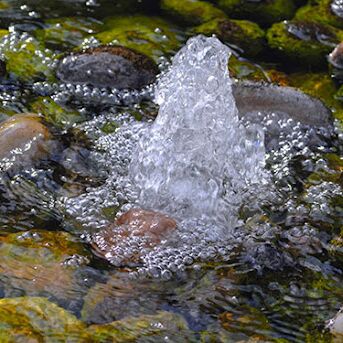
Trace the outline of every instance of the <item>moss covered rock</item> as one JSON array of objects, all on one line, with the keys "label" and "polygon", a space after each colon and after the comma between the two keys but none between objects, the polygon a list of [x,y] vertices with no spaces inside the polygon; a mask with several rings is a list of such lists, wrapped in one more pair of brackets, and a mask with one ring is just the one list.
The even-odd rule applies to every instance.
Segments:
[{"label": "moss covered rock", "polygon": [[102,325],[93,325],[88,327],[73,315],[42,297],[17,297],[19,298],[3,299],[0,300],[0,336],[1,342],[25,342],[36,343],[43,342],[66,342],[85,343],[92,342],[96,343],[105,342],[114,342],[119,343],[143,341],[152,341],[156,342],[160,341],[185,342],[196,342],[195,338],[187,326],[186,322],[178,315],[167,312],[159,312],[154,315],[147,315],[135,318],[131,317],[118,321]]},{"label": "moss covered rock", "polygon": [[343,103],[335,98],[335,95],[337,91],[337,87],[329,75],[325,73],[298,73],[289,75],[289,81],[291,86],[298,88],[307,94],[320,99],[325,105],[331,109],[335,118],[339,120],[343,121]]},{"label": "moss covered rock", "polygon": [[2,262],[0,266],[0,279],[3,285],[5,294],[9,296],[18,295],[48,296],[61,302],[65,302],[76,301],[82,294],[83,284],[77,279],[77,268],[74,267],[72,262],[75,260],[78,264],[87,262],[87,252],[81,244],[74,240],[70,234],[63,232],[53,232],[38,230],[32,230],[27,232],[11,234],[0,238],[0,254]]},{"label": "moss covered rock", "polygon": [[50,45],[59,49],[66,49],[79,46],[86,37],[90,34],[94,34],[99,31],[101,26],[100,22],[90,18],[76,17],[63,17],[65,18],[50,19],[45,22],[47,26],[46,28],[37,30],[36,29],[35,34],[36,38],[47,45]]},{"label": "moss covered rock", "polygon": [[295,19],[300,20],[309,20],[334,26],[338,28],[343,29],[343,18],[336,15],[332,10],[331,6],[333,1],[331,0],[320,0],[318,1],[313,1],[306,5],[298,9],[295,15]]},{"label": "moss covered rock", "polygon": [[104,30],[96,35],[94,36],[103,44],[116,44],[133,49],[150,57],[151,57],[157,61],[159,57],[166,55],[175,53],[180,47],[184,40],[184,34],[176,27],[166,21],[156,17],[151,17],[135,15],[136,16],[118,17],[112,17],[106,20]]},{"label": "moss covered rock", "polygon": [[343,31],[327,25],[313,22],[303,21],[284,21],[286,22],[275,23],[267,32],[267,38],[269,46],[282,58],[287,61],[287,63],[291,62],[300,65],[309,65],[318,67],[326,65],[327,57],[335,45],[339,43],[343,38]]},{"label": "moss covered rock", "polygon": [[169,16],[173,17],[177,20],[189,25],[198,25],[209,21],[216,18],[225,18],[226,14],[221,10],[217,8],[211,3],[199,0],[185,0],[181,1],[177,0],[161,0],[161,7],[164,12]]},{"label": "moss covered rock", "polygon": [[22,82],[29,83],[46,80],[51,81],[55,80],[53,69],[53,59],[54,61],[53,53],[49,50],[45,49],[44,45],[43,45],[35,39],[25,34],[19,37],[12,37],[11,34],[3,37],[0,41],[0,52],[3,56],[6,63],[6,67],[7,71],[12,77],[16,78]]},{"label": "moss covered rock", "polygon": [[222,41],[230,45],[238,47],[245,55],[254,56],[261,52],[264,46],[265,33],[258,25],[252,22],[244,20],[234,20],[222,18],[212,20],[194,28],[194,32],[198,34],[204,34],[208,36],[215,34]]},{"label": "moss covered rock", "polygon": [[65,341],[81,342],[80,337],[81,332],[85,329],[85,325],[78,321],[76,317],[44,298],[36,297],[18,297],[20,298],[0,299],[0,338],[1,342],[28,342],[32,343],[39,342],[67,342]]},{"label": "moss covered rock", "polygon": [[247,19],[254,21],[264,26],[267,26],[273,23],[286,19],[291,19],[295,11],[295,6],[293,0],[276,0],[256,1],[234,0],[216,0],[220,8],[221,8],[228,14],[230,18]]},{"label": "moss covered rock", "polygon": [[178,315],[162,311],[154,315],[147,315],[136,318],[132,317],[127,318],[107,324],[99,325],[93,325],[87,328],[87,332],[90,338],[95,342],[118,342],[118,343],[147,341],[154,342],[170,341],[175,343],[192,342],[197,342],[196,338],[188,328],[187,324],[184,319]]},{"label": "moss covered rock", "polygon": [[231,55],[229,62],[229,67],[228,65],[230,76],[235,78],[245,80],[245,79],[253,81],[268,81],[268,79],[265,73],[262,68],[246,60],[244,60],[240,59],[233,55]]},{"label": "moss covered rock", "polygon": [[34,112],[42,115],[47,122],[59,128],[63,129],[68,128],[72,126],[77,123],[83,122],[85,120],[84,116],[77,111],[58,104],[50,97],[39,97],[30,105],[30,109]]}]

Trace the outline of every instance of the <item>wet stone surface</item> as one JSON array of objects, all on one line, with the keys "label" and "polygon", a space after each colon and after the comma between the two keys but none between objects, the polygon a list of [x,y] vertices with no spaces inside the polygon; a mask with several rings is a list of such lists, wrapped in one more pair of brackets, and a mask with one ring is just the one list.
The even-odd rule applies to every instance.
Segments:
[{"label": "wet stone surface", "polygon": [[116,266],[120,266],[141,264],[142,253],[146,249],[150,249],[156,246],[176,229],[176,222],[172,219],[160,213],[138,209],[132,209],[119,217],[114,224],[98,233],[93,236],[91,245],[95,254],[98,256],[106,259]]},{"label": "wet stone surface", "polygon": [[118,46],[113,46],[105,47],[105,46],[87,50],[79,54],[74,54],[63,58],[59,65],[57,72],[58,78],[64,82],[69,82],[77,84],[87,84],[99,87],[110,87],[120,89],[127,88],[138,89],[154,82],[158,69],[154,62],[147,57],[130,49]]},{"label": "wet stone surface", "polygon": [[[341,340],[343,233],[341,228],[342,208],[342,163],[343,77],[339,78],[340,50],[332,51],[342,40],[343,20],[340,13],[341,1],[263,0],[252,1],[230,0],[207,1],[143,0],[38,1],[0,0],[0,60],[6,64],[6,73],[0,68],[0,151],[5,156],[0,162],[0,342],[146,342],[165,341],[321,343]],[[161,171],[160,165],[150,167],[144,157],[135,172],[130,171],[131,162],[138,159],[137,144],[146,143],[155,137],[158,149],[167,142],[175,126],[169,124],[159,139],[151,134],[154,124],[168,119],[156,114],[167,103],[172,120],[182,121],[170,158],[183,155],[185,162],[198,149],[189,175],[194,181],[210,169],[222,180],[223,172],[216,173],[215,162],[205,169],[203,161],[224,161],[217,152],[230,152],[233,161],[223,187],[227,193],[223,205],[233,209],[232,221],[218,229],[216,209],[207,221],[199,218],[207,212],[208,193],[191,197],[192,201],[172,212],[163,210],[176,208],[177,201],[145,206],[133,179],[142,173],[150,177]],[[218,77],[218,64],[227,72],[227,53],[192,50],[195,58],[177,72],[170,66],[172,57],[194,33],[215,34],[233,50],[229,63],[229,76],[245,80],[231,83],[237,109],[226,123],[229,110],[222,103],[231,99],[225,78]],[[250,182],[243,195],[236,191],[242,183],[234,176],[257,165],[252,158],[261,156],[270,181],[262,190],[252,192]],[[223,142],[224,132],[234,121],[236,126],[228,142],[241,142],[228,148]],[[188,196],[198,185],[181,192],[186,183],[168,189],[169,194]],[[203,207],[194,218],[185,218],[183,213],[200,203]],[[168,74],[169,93],[157,88],[155,83]],[[30,112],[40,114],[39,120],[18,116]],[[215,153],[206,154],[212,144],[211,135],[217,140]],[[183,171],[181,159],[171,178]],[[67,68],[61,71],[63,57]],[[61,79],[56,78],[56,69],[61,73]],[[259,173],[256,182],[265,180]],[[157,192],[160,200],[166,194]]]}]

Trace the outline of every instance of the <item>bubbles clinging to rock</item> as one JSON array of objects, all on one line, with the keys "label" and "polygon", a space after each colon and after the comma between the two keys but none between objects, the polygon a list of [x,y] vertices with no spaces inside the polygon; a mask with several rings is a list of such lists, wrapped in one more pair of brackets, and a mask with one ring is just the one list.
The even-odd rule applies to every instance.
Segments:
[{"label": "bubbles clinging to rock", "polygon": [[154,82],[158,69],[154,61],[142,54],[127,48],[119,46],[100,46],[102,47],[90,48],[81,53],[73,54],[63,58],[59,65],[57,72],[57,76],[64,82],[70,82],[76,84],[89,84],[98,87],[110,87],[120,89],[130,88],[133,89],[139,89]]}]

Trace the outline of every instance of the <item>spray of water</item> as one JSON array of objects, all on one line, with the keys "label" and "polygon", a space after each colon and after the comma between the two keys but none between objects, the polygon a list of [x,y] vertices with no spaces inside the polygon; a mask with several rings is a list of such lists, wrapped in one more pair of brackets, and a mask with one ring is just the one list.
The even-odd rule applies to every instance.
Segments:
[{"label": "spray of water", "polygon": [[174,57],[172,66],[160,79],[156,88],[155,100],[160,106],[159,114],[151,127],[140,140],[130,166],[130,177],[139,190],[138,204],[145,208],[162,211],[180,220],[194,218],[214,223],[226,228],[233,228],[237,223],[237,212],[248,193],[256,190],[255,186],[266,182],[266,173],[264,169],[265,156],[263,131],[255,125],[247,128],[242,125],[239,119],[227,66],[231,51],[217,39],[198,36],[189,40],[185,47]]}]

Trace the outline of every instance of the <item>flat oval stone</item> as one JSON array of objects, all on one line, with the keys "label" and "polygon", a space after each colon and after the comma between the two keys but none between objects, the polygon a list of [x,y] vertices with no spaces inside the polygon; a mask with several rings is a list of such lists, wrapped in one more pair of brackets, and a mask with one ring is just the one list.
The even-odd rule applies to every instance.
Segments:
[{"label": "flat oval stone", "polygon": [[100,47],[88,49],[81,53],[72,54],[62,59],[57,70],[57,77],[64,82],[79,84],[88,84],[97,87],[108,87],[120,89],[139,89],[154,82],[159,71],[157,66],[153,60],[146,56],[133,50],[119,46],[103,46]]},{"label": "flat oval stone", "polygon": [[141,209],[131,209],[116,220],[114,224],[94,235],[91,245],[93,252],[99,257],[104,258],[113,264],[118,266],[129,265],[135,265],[140,263],[140,257],[141,249],[152,248],[160,243],[170,235],[176,228],[176,221],[158,212],[149,211]]},{"label": "flat oval stone", "polygon": [[24,114],[16,115],[0,123],[0,159],[8,157],[15,151],[19,152],[21,149],[21,154],[25,157],[36,159],[42,158],[47,155],[48,149],[46,143],[51,137],[51,135],[47,127],[40,122],[40,118],[37,114],[28,113]]},{"label": "flat oval stone", "polygon": [[251,112],[266,112],[270,113],[275,112],[280,112],[288,114],[291,119],[306,125],[323,127],[332,125],[332,115],[330,110],[318,99],[316,99],[294,88],[288,87],[283,87],[267,83],[260,82],[241,81],[233,83],[233,94],[235,98],[240,118]]}]

